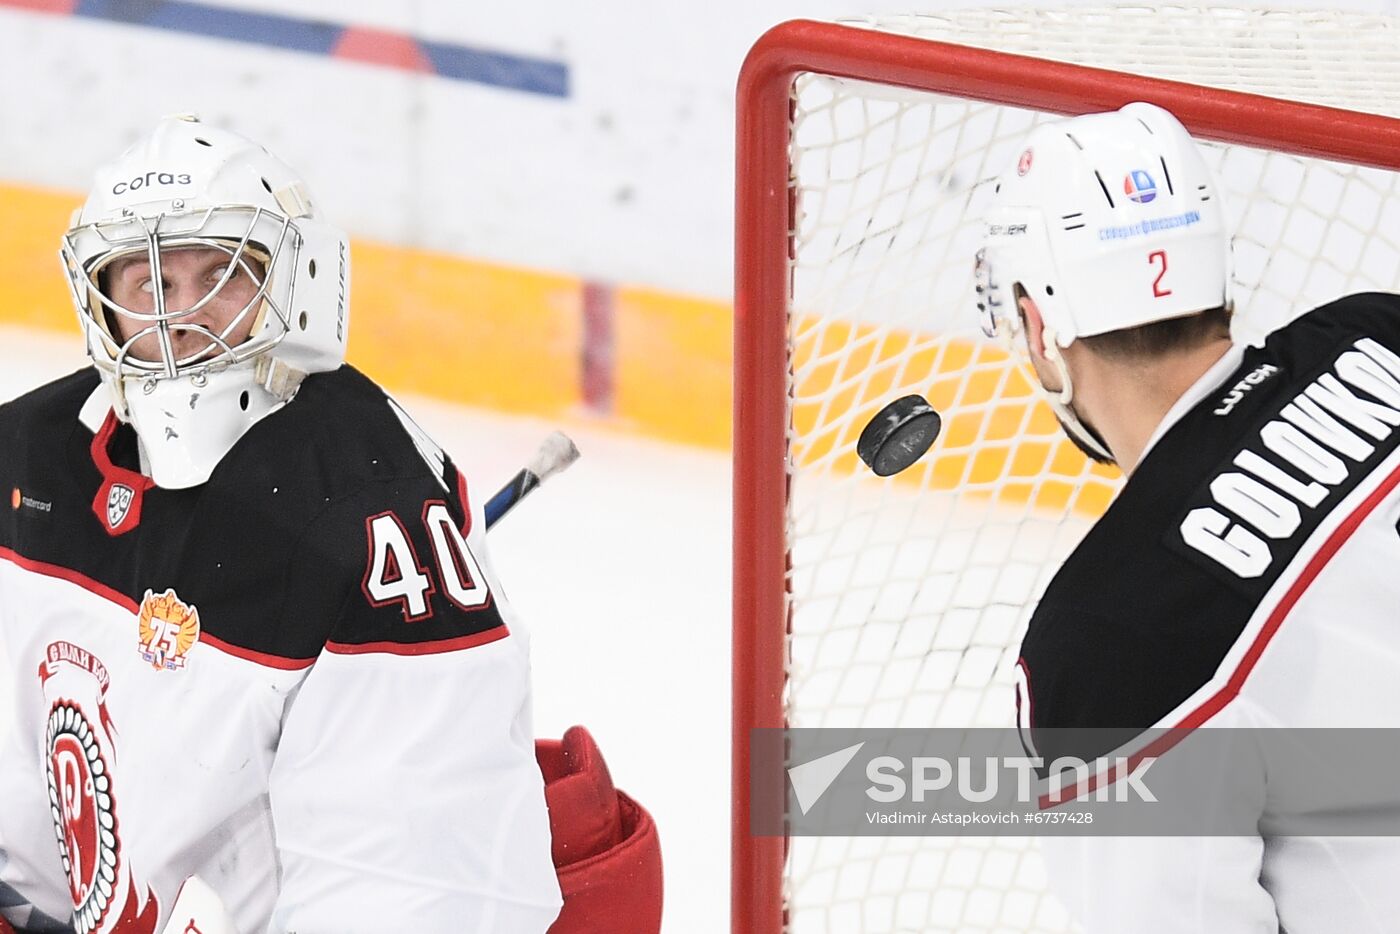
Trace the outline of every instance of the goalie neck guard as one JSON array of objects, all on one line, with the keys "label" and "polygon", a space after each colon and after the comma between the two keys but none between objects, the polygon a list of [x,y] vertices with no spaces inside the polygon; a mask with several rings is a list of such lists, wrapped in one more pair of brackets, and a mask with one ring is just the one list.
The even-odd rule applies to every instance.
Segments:
[{"label": "goalie neck guard", "polygon": [[[165,118],[151,133],[98,172],[89,196],[63,237],[61,256],[90,356],[109,391],[114,412],[136,428],[153,481],[165,488],[185,488],[205,482],[216,465],[251,425],[288,402],[307,373],[335,370],[343,363],[348,322],[348,244],[344,233],[318,219],[304,184],[292,170],[259,145],[239,135],[202,124],[193,116]],[[219,250],[228,256],[222,272],[198,301],[168,309],[162,288],[151,289],[153,308],[138,311],[113,299],[105,273],[114,261],[132,256],[148,262],[153,279],[159,279],[161,253],[194,248]],[[236,275],[246,274],[257,288],[231,320],[211,325],[201,314]],[[155,353],[132,353],[142,339]]]}]

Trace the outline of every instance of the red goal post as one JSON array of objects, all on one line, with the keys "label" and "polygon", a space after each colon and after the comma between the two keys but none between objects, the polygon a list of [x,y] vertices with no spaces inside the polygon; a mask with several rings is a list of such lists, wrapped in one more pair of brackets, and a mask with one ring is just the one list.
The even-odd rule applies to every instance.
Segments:
[{"label": "red goal post", "polygon": [[784,884],[786,839],[750,835],[750,816],[758,806],[780,806],[787,792],[780,777],[762,787],[750,788],[749,731],[786,725],[789,616],[790,371],[789,316],[797,209],[790,150],[795,78],[808,73],[875,83],[1001,105],[1067,115],[1115,109],[1139,99],[1171,110],[1197,138],[1395,171],[1400,169],[1400,121],[1387,117],[1010,54],[864,28],[800,20],[781,24],[763,35],[748,54],[738,81],[737,108],[733,572],[733,706],[731,918],[733,934],[775,934],[786,929]]}]

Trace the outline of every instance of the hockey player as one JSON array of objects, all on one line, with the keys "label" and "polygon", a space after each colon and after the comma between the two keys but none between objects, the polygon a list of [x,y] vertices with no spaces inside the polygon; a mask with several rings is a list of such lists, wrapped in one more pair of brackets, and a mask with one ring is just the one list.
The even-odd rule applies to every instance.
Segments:
[{"label": "hockey player", "polygon": [[[988,332],[1016,335],[1070,438],[1092,458],[1118,463],[1128,478],[1120,493],[1051,582],[1030,621],[1019,663],[1018,714],[1024,737],[1046,762],[1065,754],[1087,760],[1110,750],[1057,747],[1052,728],[1113,727],[1126,737],[1153,727],[1178,728],[1174,740],[1197,727],[1400,727],[1400,636],[1395,625],[1400,596],[1400,299],[1390,294],[1355,294],[1311,310],[1252,348],[1232,344],[1228,233],[1219,190],[1194,142],[1172,114],[1140,102],[1114,112],[1041,125],[998,182],[980,261],[980,304]],[[1072,911],[1091,932],[1376,932],[1395,929],[1400,912],[1400,846],[1392,838],[1258,836],[1082,839],[1051,848],[1049,868]],[[1265,817],[1290,769],[1230,776]]]},{"label": "hockey player", "polygon": [[62,255],[93,365],[0,407],[0,482],[10,506],[0,514],[0,633],[14,688],[15,730],[0,754],[0,914],[20,931],[155,932],[166,926],[183,883],[195,876],[218,898],[236,932],[545,932],[561,905],[541,776],[532,745],[527,639],[486,559],[482,503],[449,458],[369,379],[344,364],[349,264],[346,237],[325,222],[299,178],[258,144],[188,118],[170,118],[103,170],[63,241]]}]

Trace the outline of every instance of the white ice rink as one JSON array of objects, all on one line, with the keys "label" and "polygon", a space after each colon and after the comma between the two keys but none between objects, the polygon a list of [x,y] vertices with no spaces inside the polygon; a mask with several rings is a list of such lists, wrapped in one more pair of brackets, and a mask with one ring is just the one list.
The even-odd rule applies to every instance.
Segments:
[{"label": "white ice rink", "polygon": [[[573,437],[584,455],[569,471],[553,479],[491,532],[492,559],[532,632],[536,735],[555,738],[573,723],[588,726],[604,752],[617,785],[646,805],[659,825],[665,867],[665,934],[713,934],[727,929],[729,793],[730,466],[728,456],[611,433],[582,418],[560,425],[406,397],[400,400],[457,461],[477,491],[493,491],[515,473],[549,431],[559,426]],[[80,338],[0,326],[0,401],[85,365]],[[9,713],[0,699],[0,734],[8,727]]]}]

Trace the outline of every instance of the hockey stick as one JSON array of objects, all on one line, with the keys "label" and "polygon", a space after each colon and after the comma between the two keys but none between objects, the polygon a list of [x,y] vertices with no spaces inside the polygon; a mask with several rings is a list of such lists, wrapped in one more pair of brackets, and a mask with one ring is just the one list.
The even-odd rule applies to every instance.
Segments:
[{"label": "hockey stick", "polygon": [[551,476],[567,468],[579,457],[579,452],[573,441],[561,432],[555,431],[544,440],[527,466],[521,470],[487,502],[484,508],[487,530],[493,526],[518,503]]}]

